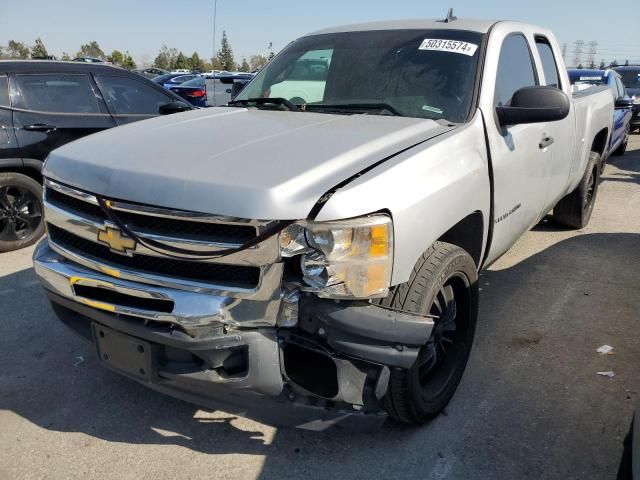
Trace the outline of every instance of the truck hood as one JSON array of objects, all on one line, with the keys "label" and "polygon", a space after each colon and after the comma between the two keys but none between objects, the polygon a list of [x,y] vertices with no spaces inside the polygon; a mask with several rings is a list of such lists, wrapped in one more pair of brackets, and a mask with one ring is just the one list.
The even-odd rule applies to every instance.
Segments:
[{"label": "truck hood", "polygon": [[71,186],[107,197],[169,208],[264,220],[305,219],[319,198],[330,189],[375,163],[414,145],[452,129],[430,120],[401,117],[366,115],[341,115],[234,108],[210,108],[142,121],[95,134],[66,145],[52,152],[45,162],[44,176]]}]

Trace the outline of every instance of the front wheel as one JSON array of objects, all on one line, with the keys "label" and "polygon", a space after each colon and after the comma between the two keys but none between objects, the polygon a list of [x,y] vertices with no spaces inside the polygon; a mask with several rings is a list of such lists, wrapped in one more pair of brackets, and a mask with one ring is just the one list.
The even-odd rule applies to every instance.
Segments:
[{"label": "front wheel", "polygon": [[553,209],[552,218],[557,223],[571,228],[578,229],[586,227],[590,220],[594,207],[600,180],[600,155],[595,152],[591,152],[588,164],[582,179],[574,191],[569,194],[559,201]]},{"label": "front wheel", "polygon": [[42,186],[30,177],[17,173],[8,172],[0,174],[0,252],[6,252],[32,245],[43,235],[44,231],[42,195]]},{"label": "front wheel", "polygon": [[413,271],[409,282],[394,289],[382,303],[390,308],[434,316],[434,328],[428,341],[421,349],[415,364],[408,370],[392,370],[388,392],[384,399],[384,406],[391,417],[403,423],[422,424],[437,416],[446,406],[456,391],[466,366],[473,342],[478,311],[478,280],[475,262],[466,251],[454,245],[437,241],[421,258]]}]

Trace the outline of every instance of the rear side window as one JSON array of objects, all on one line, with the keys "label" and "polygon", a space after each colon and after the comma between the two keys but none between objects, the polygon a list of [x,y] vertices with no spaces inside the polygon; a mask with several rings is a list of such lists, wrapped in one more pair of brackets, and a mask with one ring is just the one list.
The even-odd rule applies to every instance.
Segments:
[{"label": "rear side window", "polygon": [[0,106],[10,106],[9,98],[8,85],[8,81],[6,76],[0,76]]},{"label": "rear side window", "polygon": [[560,85],[558,70],[554,55],[551,47],[547,39],[543,37],[536,37],[536,46],[542,62],[542,66],[547,86],[558,88],[561,88]]},{"label": "rear side window", "polygon": [[521,88],[528,86],[533,86],[537,84],[535,71],[527,41],[523,35],[519,34],[515,34],[506,38],[503,43],[500,54],[497,73],[495,97],[494,103],[497,105],[509,105],[514,93]]},{"label": "rear side window", "polygon": [[100,113],[99,106],[88,76],[83,74],[39,74],[37,75],[17,75],[16,80],[20,94],[22,107],[31,110],[61,113]]},{"label": "rear side window", "polygon": [[173,98],[138,80],[117,76],[105,76],[99,75],[97,79],[104,98],[113,114],[125,115],[134,114],[157,115],[161,106],[170,102]]}]

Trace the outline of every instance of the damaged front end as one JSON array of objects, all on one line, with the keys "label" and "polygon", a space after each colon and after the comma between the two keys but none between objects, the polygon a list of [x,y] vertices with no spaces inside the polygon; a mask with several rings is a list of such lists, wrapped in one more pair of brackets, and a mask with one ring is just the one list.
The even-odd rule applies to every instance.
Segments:
[{"label": "damaged front end", "polygon": [[[382,412],[381,399],[386,395],[391,368],[409,369],[432,332],[433,322],[430,317],[395,311],[370,303],[369,298],[381,298],[388,293],[392,256],[392,230],[390,218],[382,214],[333,224],[297,224],[251,248],[225,257],[207,259],[166,257],[142,243],[129,242],[105,216],[94,195],[49,180],[45,184],[45,215],[49,235],[34,253],[35,270],[62,322],[93,343],[102,364],[157,390],[206,406],[214,400],[237,405],[242,397],[268,398],[292,404],[377,414]],[[197,251],[238,247],[268,227],[269,223],[185,212],[114,201],[109,205],[138,237]]]}]

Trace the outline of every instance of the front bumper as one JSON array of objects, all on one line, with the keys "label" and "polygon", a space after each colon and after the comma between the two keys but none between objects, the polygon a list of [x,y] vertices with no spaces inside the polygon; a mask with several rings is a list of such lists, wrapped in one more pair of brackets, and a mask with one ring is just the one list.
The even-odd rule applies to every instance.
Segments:
[{"label": "front bumper", "polygon": [[[295,328],[262,327],[240,328],[225,321],[225,309],[232,308],[236,320],[243,304],[253,312],[250,299],[241,300],[142,284],[112,277],[72,262],[51,249],[45,238],[34,253],[34,267],[59,319],[81,336],[94,343],[104,365],[154,389],[200,405],[213,406],[220,402],[236,406],[256,405],[262,407],[261,399],[268,398],[297,409],[311,407],[313,419],[321,411],[378,414],[382,412],[380,400],[386,393],[391,368],[411,368],[421,345],[427,342],[434,322],[426,317],[391,311],[367,303],[335,302],[308,299],[300,304],[300,324]],[[142,344],[150,351],[145,375],[140,375],[136,368],[117,368],[103,357],[95,329],[104,327]],[[154,315],[127,304],[128,300],[151,302],[176,298],[177,293],[182,299],[174,304],[174,311]],[[97,289],[102,297],[97,299],[81,296],[87,287]],[[194,318],[179,311],[188,308]]]}]

